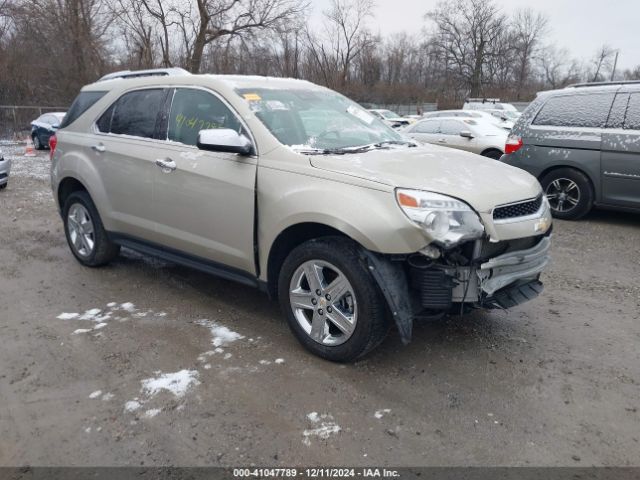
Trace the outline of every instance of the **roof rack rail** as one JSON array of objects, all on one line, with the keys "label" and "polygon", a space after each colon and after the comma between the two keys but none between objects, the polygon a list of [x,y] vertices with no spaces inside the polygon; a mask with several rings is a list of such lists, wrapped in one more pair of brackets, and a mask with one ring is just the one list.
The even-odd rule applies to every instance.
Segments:
[{"label": "roof rack rail", "polygon": [[159,69],[137,70],[132,71],[130,70],[126,70],[115,72],[105,75],[98,80],[98,82],[120,78],[125,79],[153,76],[165,76],[188,75],[191,73],[181,68],[161,68]]},{"label": "roof rack rail", "polygon": [[489,103],[497,103],[501,102],[501,98],[468,98],[467,97],[466,102],[470,102]]},{"label": "roof rack rail", "polygon": [[640,84],[640,80],[627,80],[625,81],[610,81],[590,82],[578,83],[569,85],[564,88],[574,88],[595,87],[604,86],[623,85],[627,85]]}]

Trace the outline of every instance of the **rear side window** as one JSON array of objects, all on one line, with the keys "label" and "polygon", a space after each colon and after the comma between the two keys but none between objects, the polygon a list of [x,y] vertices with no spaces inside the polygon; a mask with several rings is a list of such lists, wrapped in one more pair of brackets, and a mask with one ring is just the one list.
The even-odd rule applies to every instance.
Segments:
[{"label": "rear side window", "polygon": [[72,123],[106,94],[108,92],[100,91],[92,91],[88,92],[81,92],[76,98],[61,123],[60,128],[64,128]]},{"label": "rear side window", "polygon": [[617,94],[612,107],[607,124],[608,128],[623,128],[629,98],[629,94],[625,93]]},{"label": "rear side window", "polygon": [[117,101],[98,121],[98,127],[100,131],[105,131],[108,123],[108,117],[111,111],[111,119],[109,132],[114,134],[127,135],[145,138],[154,138],[154,134],[156,130],[156,124],[166,93],[164,89],[147,89],[127,93],[120,97]]},{"label": "rear side window", "polygon": [[640,130],[640,93],[635,93],[630,96],[624,126],[625,129]]},{"label": "rear side window", "polygon": [[614,93],[594,93],[592,94],[584,94],[564,95],[551,97],[542,108],[534,120],[533,125],[546,126],[569,127],[588,127],[597,128],[605,126],[611,107],[614,97]]}]

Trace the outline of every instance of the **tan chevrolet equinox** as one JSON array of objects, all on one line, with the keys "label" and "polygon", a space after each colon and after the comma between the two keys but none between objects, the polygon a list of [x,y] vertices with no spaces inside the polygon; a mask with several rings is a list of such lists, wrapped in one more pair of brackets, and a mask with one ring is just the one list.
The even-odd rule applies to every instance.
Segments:
[{"label": "tan chevrolet equinox", "polygon": [[536,297],[543,290],[539,277],[549,260],[551,221],[548,204],[536,179],[522,170],[466,152],[433,146],[416,146],[355,103],[334,91],[300,80],[245,76],[191,75],[178,69],[115,73],[83,88],[52,141],[52,185],[71,251],[81,264],[92,267],[102,266],[117,256],[122,246],[262,289],[279,301],[294,335],[309,351],[332,361],[353,361],[378,346],[394,323],[404,343],[411,339],[413,321],[481,309],[506,309]]}]

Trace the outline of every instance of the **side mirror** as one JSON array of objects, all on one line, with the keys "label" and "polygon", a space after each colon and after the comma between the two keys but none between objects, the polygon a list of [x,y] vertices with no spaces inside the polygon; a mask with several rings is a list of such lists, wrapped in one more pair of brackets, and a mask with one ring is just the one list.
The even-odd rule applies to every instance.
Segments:
[{"label": "side mirror", "polygon": [[222,152],[235,153],[242,155],[250,155],[253,149],[251,141],[245,136],[232,129],[220,128],[222,129],[213,129],[201,130],[198,135],[197,147],[202,150]]},{"label": "side mirror", "polygon": [[471,131],[465,130],[464,130],[460,132],[460,136],[464,138],[471,139],[475,138],[474,137]]}]

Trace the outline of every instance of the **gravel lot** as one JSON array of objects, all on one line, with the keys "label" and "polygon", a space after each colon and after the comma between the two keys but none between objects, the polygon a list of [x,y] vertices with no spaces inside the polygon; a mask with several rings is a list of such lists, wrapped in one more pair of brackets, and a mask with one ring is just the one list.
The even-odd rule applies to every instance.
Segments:
[{"label": "gravel lot", "polygon": [[545,276],[546,291],[539,299],[508,312],[481,312],[416,326],[413,343],[404,348],[394,332],[376,353],[355,365],[337,366],[306,354],[292,337],[275,304],[257,291],[127,251],[111,267],[94,270],[81,267],[69,253],[48,185],[48,152],[33,159],[21,157],[21,147],[2,146],[6,154],[16,154],[8,188],[0,193],[0,465],[378,465],[543,465],[547,466],[640,465],[640,215],[598,212],[579,223],[556,222],[552,266]]}]

